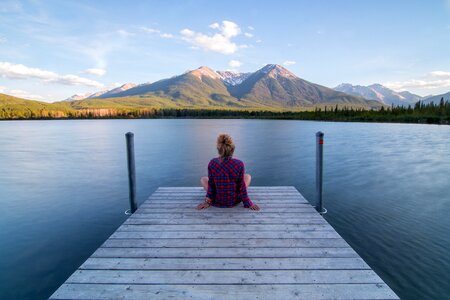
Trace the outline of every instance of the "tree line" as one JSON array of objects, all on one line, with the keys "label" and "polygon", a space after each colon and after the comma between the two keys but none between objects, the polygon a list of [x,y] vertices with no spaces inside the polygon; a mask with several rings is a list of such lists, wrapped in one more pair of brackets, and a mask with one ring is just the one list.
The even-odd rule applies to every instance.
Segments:
[{"label": "tree line", "polygon": [[414,123],[445,124],[450,124],[450,103],[442,98],[438,104],[430,103],[424,103],[420,100],[413,106],[406,107],[400,106],[383,107],[378,110],[357,109],[350,107],[340,105],[332,106],[327,106],[308,111],[283,111],[253,110],[207,109],[187,108],[183,109],[165,108],[148,108],[140,109],[132,108],[110,109],[98,109],[94,108],[86,109],[54,109],[56,110],[42,109],[38,110],[26,109],[17,110],[4,108],[0,109],[0,119],[8,120],[17,119],[106,119],[117,118],[121,119],[146,118],[236,118],[313,120],[358,122],[391,122]]}]

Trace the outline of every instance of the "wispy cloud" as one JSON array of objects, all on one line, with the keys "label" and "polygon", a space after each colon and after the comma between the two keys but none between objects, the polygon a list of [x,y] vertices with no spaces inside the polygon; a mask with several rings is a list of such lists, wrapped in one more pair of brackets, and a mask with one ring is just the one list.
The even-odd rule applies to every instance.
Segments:
[{"label": "wispy cloud", "polygon": [[44,81],[44,82],[55,83],[66,85],[82,85],[90,87],[94,87],[98,88],[103,87],[103,84],[96,81],[85,78],[75,75],[70,74],[64,75],[59,74],[51,71],[44,70],[37,68],[33,68],[20,64],[14,64],[7,62],[0,62],[0,76],[10,79],[18,79],[22,80],[27,79],[38,79]]},{"label": "wispy cloud", "polygon": [[106,72],[106,70],[98,68],[89,68],[91,69],[87,69],[82,73],[88,74],[100,76],[103,76]]},{"label": "wispy cloud", "polygon": [[431,76],[445,78],[450,79],[450,72],[440,71],[434,71],[430,72],[430,74]]},{"label": "wispy cloud", "polygon": [[283,65],[287,66],[296,64],[296,61],[288,60],[286,61],[285,62],[284,60]]},{"label": "wispy cloud", "polygon": [[216,52],[224,54],[232,54],[236,52],[241,47],[231,40],[240,34],[241,34],[241,30],[239,26],[235,23],[230,21],[222,21],[222,24],[214,23],[209,26],[211,28],[218,31],[214,34],[206,34],[194,31],[190,29],[186,28],[181,31],[182,39],[194,46],[205,50],[210,51]]},{"label": "wispy cloud", "polygon": [[17,97],[26,99],[37,100],[45,99],[41,95],[39,95],[27,92],[27,91],[17,89],[13,89],[11,90],[3,86],[0,86],[0,93],[2,93]]},{"label": "wispy cloud", "polygon": [[161,31],[161,30],[153,28],[145,27],[146,26],[142,26],[138,28],[144,32],[152,34],[156,34],[160,36],[162,38],[171,39],[169,38],[174,38],[174,35],[170,33],[166,33]]},{"label": "wispy cloud", "polygon": [[245,32],[244,35],[249,38],[252,38],[254,35],[251,33]]},{"label": "wispy cloud", "polygon": [[243,63],[237,60],[230,60],[228,64],[231,68],[239,68],[242,64]]},{"label": "wispy cloud", "polygon": [[450,72],[442,71],[433,71],[419,79],[413,79],[404,81],[400,81],[388,82],[383,83],[385,86],[397,91],[412,89],[430,89],[450,87]]},{"label": "wispy cloud", "polygon": [[3,44],[7,42],[8,41],[7,38],[0,36],[0,44]]},{"label": "wispy cloud", "polygon": [[164,33],[160,34],[160,37],[165,38],[173,38],[174,36],[172,34],[168,33]]},{"label": "wispy cloud", "polygon": [[117,33],[122,37],[126,37],[124,38],[135,36],[135,33],[133,33],[123,29],[118,30]]},{"label": "wispy cloud", "polygon": [[17,97],[26,99],[37,100],[45,99],[41,95],[33,94],[23,90],[14,89],[12,90],[7,91],[8,94]]}]

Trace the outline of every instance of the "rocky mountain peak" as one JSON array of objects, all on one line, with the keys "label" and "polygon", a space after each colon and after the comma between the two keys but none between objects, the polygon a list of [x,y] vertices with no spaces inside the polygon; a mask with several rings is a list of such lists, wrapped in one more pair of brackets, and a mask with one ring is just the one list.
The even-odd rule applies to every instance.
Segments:
[{"label": "rocky mountain peak", "polygon": [[261,72],[273,78],[283,77],[292,78],[297,78],[297,76],[282,66],[277,64],[268,64],[261,69],[257,72]]},{"label": "rocky mountain peak", "polygon": [[198,68],[198,69],[187,72],[195,76],[201,80],[203,76],[209,77],[215,79],[221,79],[221,76],[215,71],[206,66],[202,66]]}]

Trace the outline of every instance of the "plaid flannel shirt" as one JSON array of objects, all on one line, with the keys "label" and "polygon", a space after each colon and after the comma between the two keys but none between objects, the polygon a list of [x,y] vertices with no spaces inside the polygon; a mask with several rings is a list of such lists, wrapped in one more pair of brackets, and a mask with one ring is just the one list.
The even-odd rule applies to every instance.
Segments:
[{"label": "plaid flannel shirt", "polygon": [[212,200],[212,205],[219,207],[232,207],[242,202],[247,209],[253,205],[248,196],[246,186],[244,180],[244,173],[245,171],[243,162],[237,159],[231,158],[213,158],[208,165],[208,190],[206,196],[207,197]]}]

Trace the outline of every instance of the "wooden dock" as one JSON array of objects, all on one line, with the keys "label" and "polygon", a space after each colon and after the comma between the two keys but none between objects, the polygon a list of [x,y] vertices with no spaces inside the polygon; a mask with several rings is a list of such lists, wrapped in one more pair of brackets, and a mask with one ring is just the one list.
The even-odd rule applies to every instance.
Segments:
[{"label": "wooden dock", "polygon": [[86,262],[81,265],[53,295],[51,299],[217,299],[400,299],[383,281],[315,210],[294,187],[249,187],[250,198],[262,208],[261,212],[251,211],[240,206],[233,208],[219,208],[211,207],[203,211],[198,211],[194,208],[204,197],[204,190],[196,187],[161,187],[131,216],[117,230]]}]

